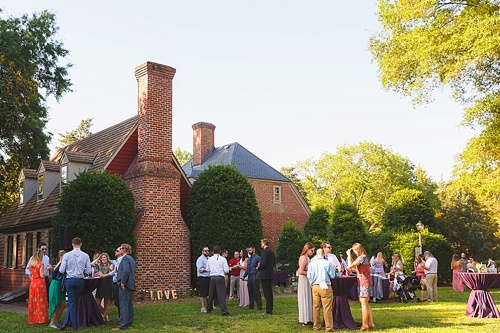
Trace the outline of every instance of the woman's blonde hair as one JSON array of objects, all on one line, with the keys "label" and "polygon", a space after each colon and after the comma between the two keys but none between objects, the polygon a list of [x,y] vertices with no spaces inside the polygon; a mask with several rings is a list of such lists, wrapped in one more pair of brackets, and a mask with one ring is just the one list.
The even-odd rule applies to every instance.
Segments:
[{"label": "woman's blonde hair", "polygon": [[36,265],[39,261],[43,261],[43,257],[44,255],[43,251],[39,250],[35,250],[37,251],[34,251],[32,258],[30,262],[30,267],[35,267]]}]

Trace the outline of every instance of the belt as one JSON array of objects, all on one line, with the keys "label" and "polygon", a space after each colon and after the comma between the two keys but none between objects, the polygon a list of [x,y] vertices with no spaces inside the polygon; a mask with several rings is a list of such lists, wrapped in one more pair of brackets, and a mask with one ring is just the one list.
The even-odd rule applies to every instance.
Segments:
[{"label": "belt", "polygon": [[427,273],[424,275],[429,275],[436,274],[438,273]]}]

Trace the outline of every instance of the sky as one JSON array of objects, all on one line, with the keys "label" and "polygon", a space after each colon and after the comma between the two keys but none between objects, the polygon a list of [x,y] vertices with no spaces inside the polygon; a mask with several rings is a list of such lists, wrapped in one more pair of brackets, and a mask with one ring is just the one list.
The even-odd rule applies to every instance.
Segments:
[{"label": "sky", "polygon": [[376,15],[376,1],[343,1],[325,0],[195,1],[191,0],[175,1],[94,1],[0,0],[4,15],[18,16],[46,10],[55,13],[59,31],[57,37],[70,52],[68,59],[74,66],[69,70],[74,92],[65,94],[59,103],[52,99],[48,100],[50,119],[46,129],[54,135],[50,146],[53,152],[61,133],[74,130],[82,119],[93,118],[91,131],[95,133],[137,114],[137,84],[133,69],[148,60],[174,67],[177,71],[173,83],[173,146],[192,152],[192,125],[201,121],[215,124],[215,147],[236,141],[276,169],[311,158],[318,159],[323,152],[335,153],[338,146],[355,144],[365,141],[381,144],[425,170],[435,180],[449,180],[457,154],[463,150],[473,131],[460,125],[463,113],[462,106],[452,100],[446,88],[434,93],[435,102],[422,106],[413,106],[409,99],[383,89],[378,77],[378,69],[368,49],[369,38],[381,30]]}]

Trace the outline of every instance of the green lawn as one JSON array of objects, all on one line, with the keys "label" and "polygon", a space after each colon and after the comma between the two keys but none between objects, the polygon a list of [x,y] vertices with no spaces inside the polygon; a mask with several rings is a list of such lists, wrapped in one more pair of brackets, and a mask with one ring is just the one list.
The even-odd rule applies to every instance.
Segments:
[{"label": "green lawn", "polygon": [[[276,297],[274,314],[271,318],[261,316],[262,311],[248,310],[238,307],[237,301],[228,301],[228,308],[233,317],[221,317],[218,307],[210,314],[200,313],[199,303],[195,301],[187,301],[148,305],[139,305],[135,307],[135,315],[134,328],[129,332],[228,332],[232,333],[239,332],[251,333],[256,332],[313,332],[312,328],[304,328],[298,323],[297,302],[296,297]],[[439,303],[421,303],[411,302],[407,304],[390,302],[372,303],[374,321],[377,327],[376,332],[416,332],[420,333],[429,332],[500,332],[500,319],[472,319],[465,316],[465,309],[469,292],[459,293],[454,293],[450,287],[439,287]],[[0,332],[45,332],[56,331],[43,325],[27,325],[27,316],[23,314],[0,312]],[[110,324],[105,326],[87,328],[78,331],[85,332],[109,332],[114,325]],[[351,309],[355,320],[360,322],[361,316],[358,302],[350,302]],[[496,303],[500,304],[500,290],[495,290],[491,293]],[[114,307],[110,314],[110,318],[116,323],[117,313]],[[72,331],[69,327],[66,331]]]}]

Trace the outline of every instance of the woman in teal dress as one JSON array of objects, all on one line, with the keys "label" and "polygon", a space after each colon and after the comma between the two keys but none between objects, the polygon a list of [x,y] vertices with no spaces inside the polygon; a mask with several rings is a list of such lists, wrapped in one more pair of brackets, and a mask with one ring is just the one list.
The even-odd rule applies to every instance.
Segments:
[{"label": "woman in teal dress", "polygon": [[[101,311],[104,321],[108,322],[109,320],[108,313],[110,304],[113,297],[113,285],[112,278],[109,273],[114,270],[114,265],[110,263],[110,256],[106,253],[102,253],[99,259],[98,267],[99,267],[98,275],[103,278],[103,280],[97,289],[95,298],[98,305]],[[101,304],[104,299],[104,308]]]},{"label": "woman in teal dress", "polygon": [[59,272],[59,267],[62,261],[65,251],[61,249],[58,253],[58,262],[54,269],[51,282],[49,288],[49,317],[50,321],[49,326],[51,328],[59,329],[60,327],[59,321],[62,313],[66,305],[65,299],[65,295],[62,291],[61,287],[62,283],[62,276]]}]

